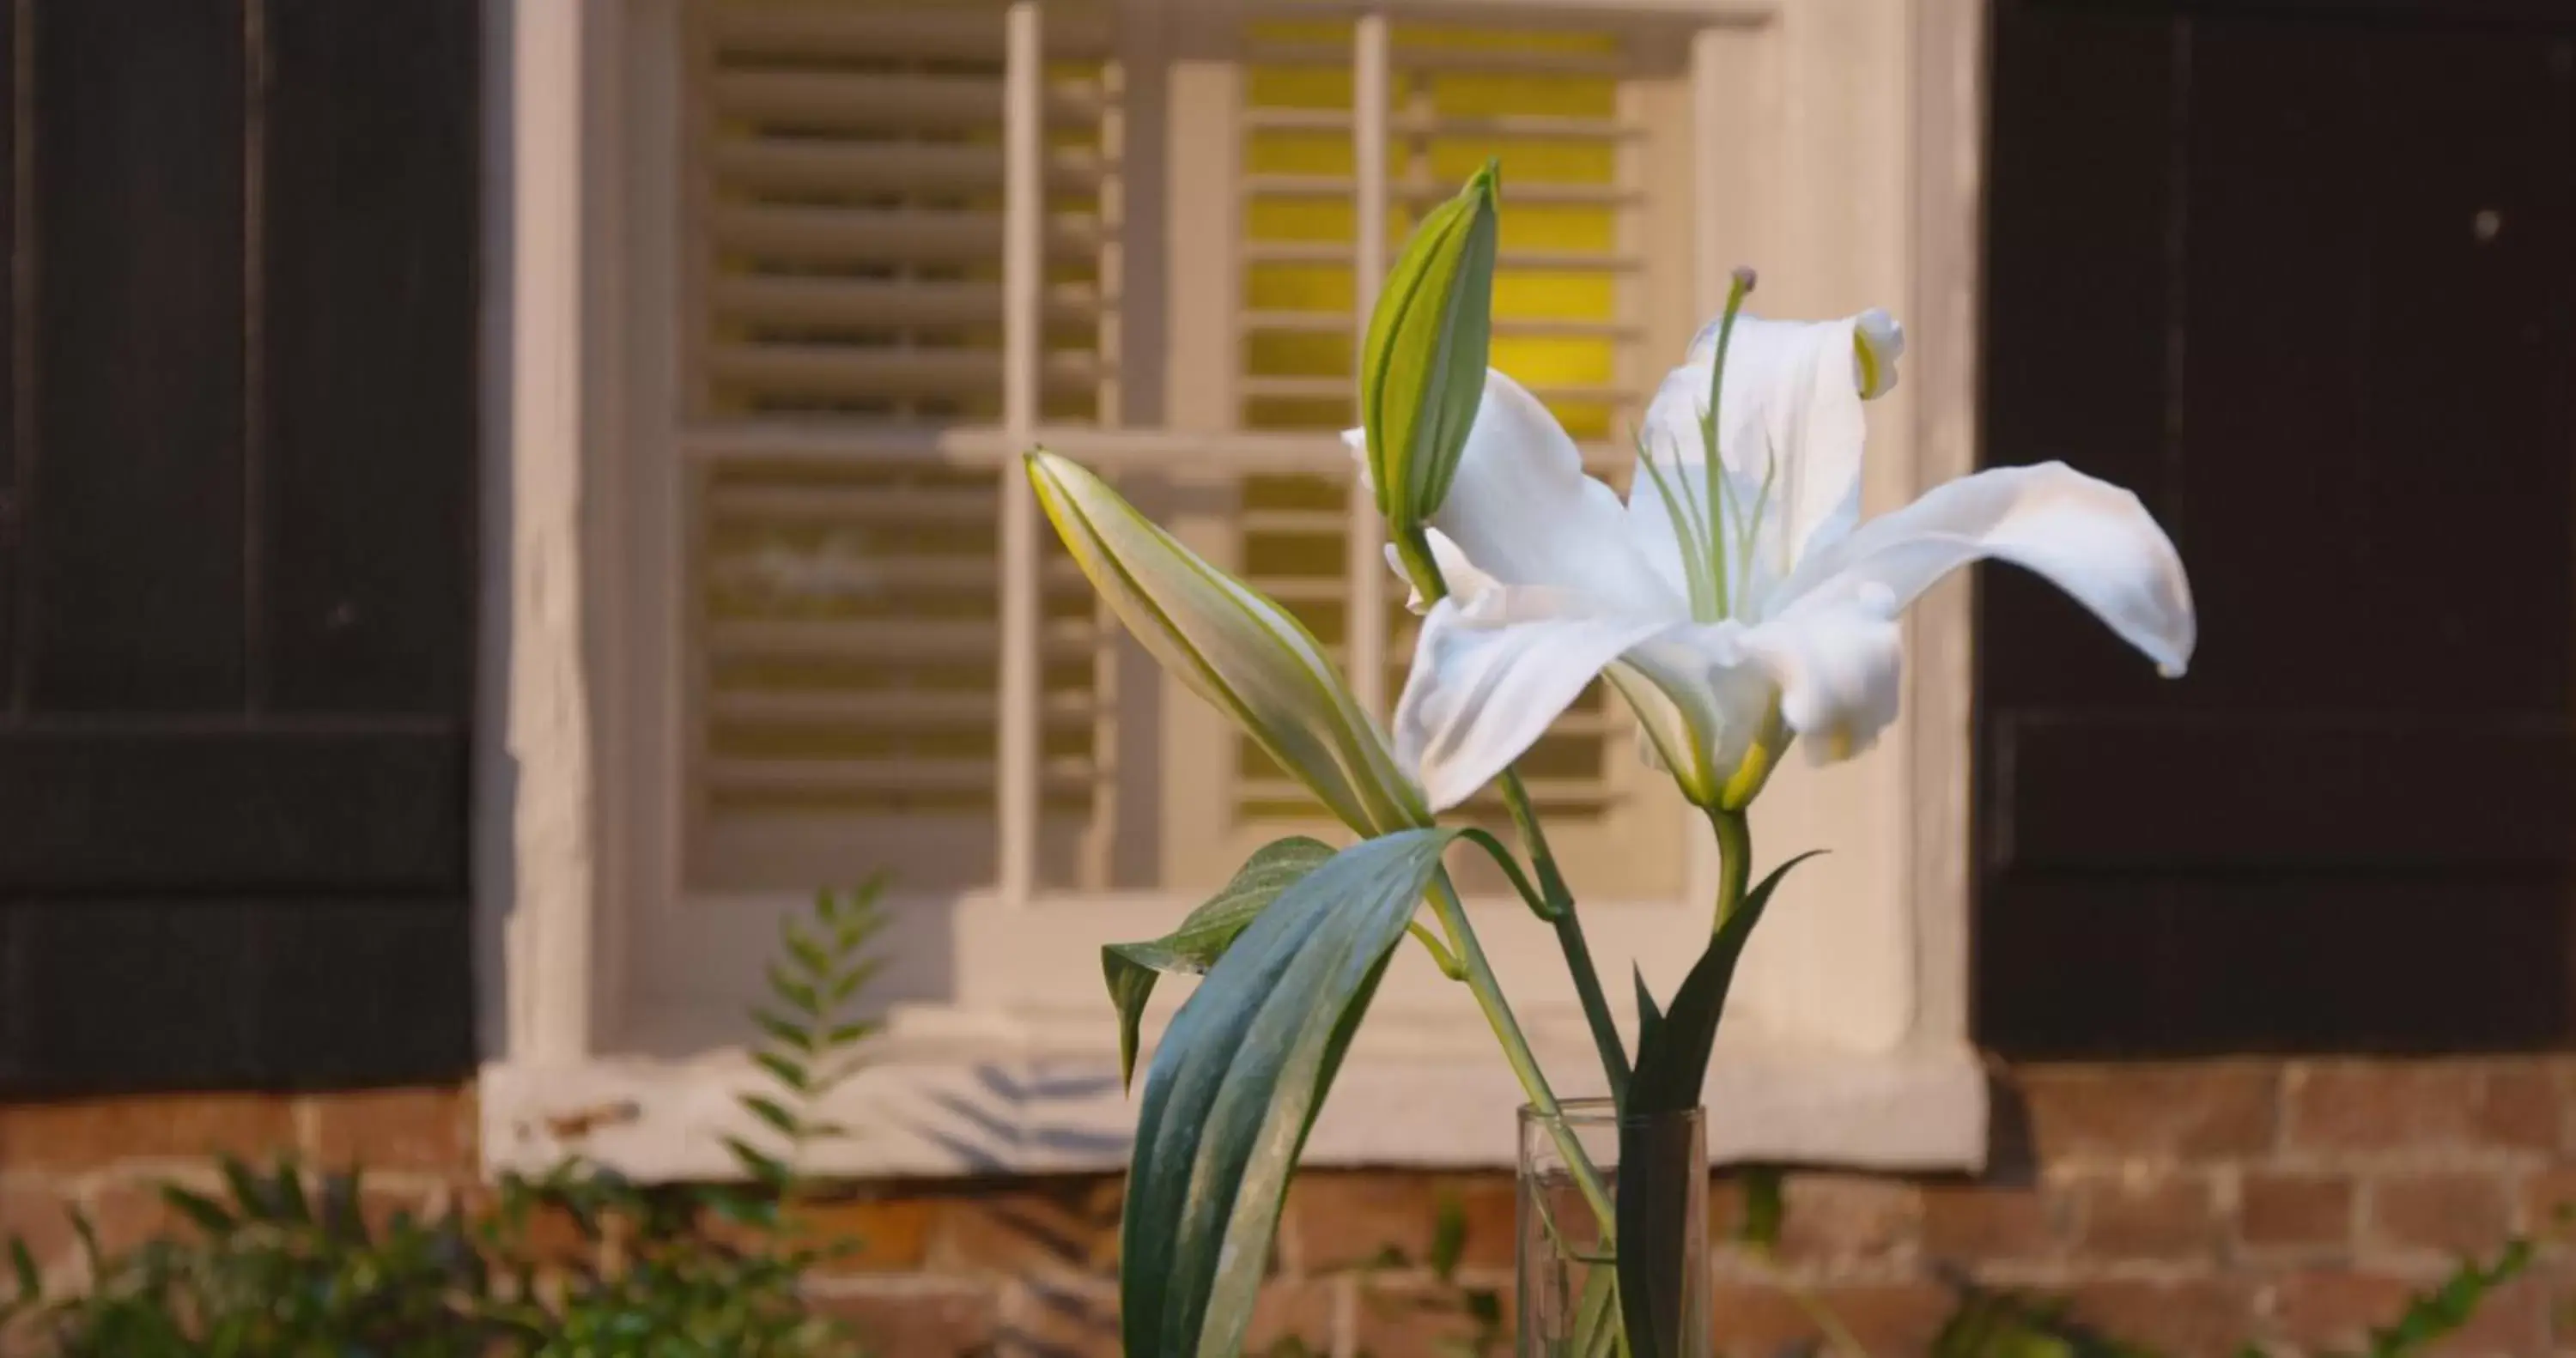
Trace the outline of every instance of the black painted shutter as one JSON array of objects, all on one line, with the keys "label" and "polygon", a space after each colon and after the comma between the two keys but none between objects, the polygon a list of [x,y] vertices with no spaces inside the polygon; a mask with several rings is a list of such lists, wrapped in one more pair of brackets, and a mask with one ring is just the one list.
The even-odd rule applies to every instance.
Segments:
[{"label": "black painted shutter", "polygon": [[474,564],[478,5],[452,0],[18,0],[1,32],[16,171],[8,186],[6,450],[0,470],[0,1090],[21,1093],[135,1087],[373,1082],[452,1075],[472,1062],[466,819]]},{"label": "black painted shutter", "polygon": [[1994,48],[1987,457],[1997,464],[2059,458],[2136,488],[2181,544],[2203,623],[2194,673],[2170,685],[2044,586],[1999,570],[1981,591],[1981,1034],[2021,1054],[2508,1047],[2561,1044],[2576,1034],[2575,884],[2576,512],[2576,11],[2495,0],[2208,5],[2024,3],[1998,7]]}]

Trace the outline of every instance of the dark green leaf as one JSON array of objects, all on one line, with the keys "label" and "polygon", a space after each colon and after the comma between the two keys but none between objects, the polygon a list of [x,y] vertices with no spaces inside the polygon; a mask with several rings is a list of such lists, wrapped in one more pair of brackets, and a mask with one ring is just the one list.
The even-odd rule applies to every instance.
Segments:
[{"label": "dark green leaf", "polygon": [[1821,851],[1811,851],[1784,862],[1752,889],[1731,917],[1712,936],[1705,951],[1683,982],[1650,1039],[1641,1031],[1628,1111],[1638,1113],[1681,1111],[1698,1106],[1715,1037],[1736,966],[1774,891],[1789,871]]},{"label": "dark green leaf", "polygon": [[21,1302],[30,1303],[41,1296],[43,1289],[41,1275],[36,1263],[24,1240],[13,1236],[10,1241],[10,1256]]},{"label": "dark green leaf", "polygon": [[813,1047],[811,1032],[807,1027],[764,1009],[751,1010],[752,1019],[770,1039],[781,1046],[800,1053],[812,1053]]},{"label": "dark green leaf", "polygon": [[1737,1234],[1737,1241],[1767,1254],[1777,1249],[1785,1221],[1784,1175],[1777,1166],[1748,1166],[1741,1172],[1744,1194],[1744,1217]]},{"label": "dark green leaf", "polygon": [[1224,888],[1191,912],[1174,932],[1152,941],[1109,945],[1102,949],[1103,972],[1119,1021],[1122,1081],[1131,1082],[1140,1038],[1141,1018],[1160,972],[1203,974],[1239,935],[1281,893],[1334,856],[1331,847],[1308,837],[1291,837],[1275,841],[1256,851]]},{"label": "dark green leaf", "polygon": [[1640,968],[1633,968],[1633,977],[1639,1024],[1639,1044],[1641,1049],[1663,1022],[1663,1015],[1654,998]]},{"label": "dark green leaf", "polygon": [[834,1026],[823,1035],[822,1046],[829,1049],[844,1048],[862,1041],[876,1034],[882,1025],[874,1021],[860,1021]]},{"label": "dark green leaf", "polygon": [[225,1181],[240,1216],[246,1221],[274,1221],[278,1215],[271,1201],[267,1184],[236,1157],[226,1156],[219,1160],[218,1169]]},{"label": "dark green leaf", "polygon": [[220,1236],[232,1230],[235,1224],[233,1216],[219,1205],[202,1195],[172,1184],[164,1184],[161,1189],[161,1196],[167,1205],[211,1236]]},{"label": "dark green leaf", "polygon": [[783,1086],[792,1091],[803,1092],[808,1086],[807,1068],[801,1063],[773,1052],[754,1053],[754,1061]]},{"label": "dark green leaf", "polygon": [[309,1204],[303,1189],[301,1177],[294,1165],[281,1156],[274,1173],[274,1193],[281,1215],[287,1222],[299,1225],[310,1224],[312,1220]]},{"label": "dark green leaf", "polygon": [[1121,1238],[1121,1315],[1127,1358],[1177,1358],[1238,1353],[1295,1159],[1388,960],[1454,833],[1413,829],[1347,848],[1291,886],[1240,933],[1175,1017],[1152,1062],[1141,1102]]},{"label": "dark green leaf", "polygon": [[784,1003],[809,1019],[819,1017],[822,1012],[822,1004],[814,987],[791,978],[776,962],[768,967],[768,982],[773,993]]},{"label": "dark green leaf", "polygon": [[775,1100],[760,1095],[745,1095],[739,1100],[744,1108],[764,1123],[785,1136],[794,1137],[797,1133],[797,1118]]},{"label": "dark green leaf", "polygon": [[822,945],[801,928],[792,917],[782,921],[782,940],[788,953],[804,968],[808,975],[818,979],[829,975],[832,970],[832,959]]},{"label": "dark green leaf", "polygon": [[754,1147],[739,1137],[724,1137],[724,1145],[746,1172],[763,1183],[773,1185],[784,1183],[792,1178],[792,1172],[785,1162]]},{"label": "dark green leaf", "polygon": [[1455,1198],[1444,1196],[1437,1205],[1432,1239],[1427,1260],[1434,1275],[1445,1284],[1453,1277],[1462,1257],[1467,1238],[1467,1219],[1462,1206]]},{"label": "dark green leaf", "polygon": [[1619,1239],[1617,1275],[1630,1358],[1673,1358],[1680,1353],[1683,1294],[1679,1282],[1689,1223],[1680,1208],[1687,1195],[1675,1176],[1703,1171],[1675,1140],[1685,1124],[1675,1115],[1697,1108],[1727,994],[1744,948],[1784,875],[1813,853],[1790,859],[1756,885],[1717,931],[1651,1032],[1642,1030],[1621,1129],[1621,1169],[1615,1189]]}]

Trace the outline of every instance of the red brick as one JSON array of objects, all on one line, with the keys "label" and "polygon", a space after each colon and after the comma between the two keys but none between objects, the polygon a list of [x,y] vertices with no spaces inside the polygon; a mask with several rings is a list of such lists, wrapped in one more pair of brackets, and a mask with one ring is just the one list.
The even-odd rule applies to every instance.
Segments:
[{"label": "red brick", "polygon": [[1304,1351],[1318,1356],[1333,1352],[1337,1327],[1338,1296],[1344,1285],[1336,1280],[1282,1280],[1266,1283],[1258,1298],[1246,1332],[1244,1351],[1249,1354]]},{"label": "red brick", "polygon": [[2090,1257],[2111,1261],[2144,1260],[2180,1262],[2214,1256],[2223,1236],[2223,1222],[2210,1181],[2196,1174],[2137,1176],[2107,1175],[2090,1178],[2072,1187],[2083,1223],[2079,1248]]},{"label": "red brick", "polygon": [[2239,1352],[2253,1324],[2254,1291],[2250,1284],[2236,1280],[2207,1279],[2183,1281],[2099,1281],[2078,1285],[2070,1294],[2070,1318],[2124,1344],[2142,1345],[2165,1358],[2226,1358]]},{"label": "red brick", "polygon": [[2035,1187],[1976,1184],[1940,1184],[1925,1187],[1921,1192],[1923,1249],[1931,1257],[1960,1264],[2051,1257],[2059,1252],[2067,1234],[2063,1205]]},{"label": "red brick", "polygon": [[258,1094],[196,1093],[180,1095],[143,1095],[58,1102],[0,1103],[0,1165],[15,1171],[88,1169],[137,1158],[195,1158],[224,1152],[266,1162],[297,1147],[292,1106],[287,1097]]},{"label": "red brick", "polygon": [[1883,1261],[1906,1248],[1914,1240],[1923,1214],[1919,1194],[1913,1185],[1898,1180],[1858,1175],[1803,1174],[1789,1177],[1784,1190],[1785,1213],[1779,1251],[1781,1259],[1795,1263],[1862,1263]]},{"label": "red brick", "polygon": [[1117,1266],[1120,1182],[1110,1177],[1067,1177],[1056,1179],[1031,1179],[965,1187],[947,1204],[933,1227],[927,1252],[930,1264],[945,1271],[1022,1276],[1050,1273],[1108,1274]]},{"label": "red brick", "polygon": [[869,1194],[801,1204],[797,1212],[799,1232],[817,1244],[845,1246],[850,1251],[826,1263],[821,1271],[827,1274],[917,1271],[927,1262],[931,1232],[940,1212],[940,1202],[927,1194]]},{"label": "red brick", "polygon": [[2564,1239],[2576,1225],[2576,1168],[2556,1168],[2532,1174],[2525,1182],[2522,1197],[2524,1230],[2535,1235],[2555,1235]]},{"label": "red brick", "polygon": [[[125,1253],[151,1239],[178,1234],[196,1240],[199,1231],[168,1207],[160,1182],[137,1179],[104,1183],[93,1189],[83,1207],[103,1255],[111,1258]],[[208,1193],[220,1202],[227,1195]]]},{"label": "red brick", "polygon": [[2384,1173],[2370,1183],[2363,1233],[2365,1245],[2378,1248],[2437,1250],[2448,1254],[2489,1252],[2501,1245],[2510,1228],[2510,1205],[2502,1183],[2492,1174],[2444,1172]]},{"label": "red brick", "polygon": [[1393,1251],[1414,1267],[1427,1263],[1444,1203],[1456,1205],[1467,1229],[1460,1261],[1463,1267],[1510,1266],[1515,1248],[1516,1185],[1512,1176],[1499,1174],[1437,1176],[1391,1172],[1315,1171],[1300,1174],[1292,1185],[1284,1218],[1283,1241],[1294,1241],[1282,1264],[1309,1274],[1371,1265]]},{"label": "red brick", "polygon": [[[2276,1338],[2313,1349],[2320,1346],[2360,1347],[2371,1327],[2388,1325],[2402,1315],[2415,1297],[2439,1284],[2439,1272],[2403,1275],[2372,1272],[2317,1271],[2292,1275],[2275,1288]],[[2520,1356],[2546,1350],[2547,1296],[2535,1280],[2522,1280],[2490,1294],[2463,1329],[2436,1347],[2444,1355],[2489,1354]]]},{"label": "red brick", "polygon": [[[1838,1317],[1861,1347],[1872,1353],[1922,1353],[1928,1350],[1957,1303],[1950,1291],[1929,1283],[1849,1284],[1811,1288],[1809,1297]],[[1771,1354],[1801,1346],[1817,1347],[1826,1339],[1800,1300],[1775,1285],[1721,1285],[1716,1290],[1713,1307],[1718,1350],[1725,1353]]]},{"label": "red brick", "polygon": [[2277,1120],[2277,1067],[2269,1063],[2219,1061],[2194,1063],[2123,1065],[2114,1067],[2036,1066],[2019,1068],[2013,1075],[2029,1110],[2033,1148],[2042,1163],[2081,1158],[2205,1161],[2266,1151],[2274,1144]]},{"label": "red brick", "polygon": [[[22,1241],[40,1268],[50,1269],[70,1257],[76,1237],[68,1215],[69,1201],[50,1184],[0,1178],[0,1253],[5,1253],[10,1240]],[[9,1291],[6,1282],[0,1282],[0,1291]]]},{"label": "red brick", "polygon": [[1102,1282],[1034,1279],[1010,1287],[1000,1310],[994,1345],[996,1358],[1121,1358],[1122,1348],[1115,1288]]},{"label": "red brick", "polygon": [[[1358,1287],[1353,1318],[1357,1349],[1373,1358],[1447,1358],[1460,1353],[1479,1352],[1499,1358],[1512,1352],[1513,1296],[1507,1283],[1490,1287],[1500,1311],[1500,1327],[1489,1331],[1467,1312],[1467,1288],[1401,1283],[1366,1283]],[[1330,1351],[1328,1347],[1314,1349],[1318,1354]]]},{"label": "red brick", "polygon": [[2556,1075],[2547,1063],[2531,1060],[2498,1061],[2488,1065],[2480,1125],[2484,1138],[2492,1144],[2555,1152],[2564,1144],[2563,1116]]},{"label": "red brick", "polygon": [[2542,1279],[2527,1276],[2504,1285],[2484,1297],[2466,1325],[2431,1350],[2441,1358],[2457,1358],[2472,1354],[2511,1358],[2546,1350],[2551,1326],[2551,1297]]},{"label": "red brick", "polygon": [[929,1284],[841,1291],[818,1290],[808,1298],[818,1312],[846,1323],[868,1352],[879,1354],[970,1354],[990,1351],[999,1326],[997,1293],[989,1287],[946,1281]]},{"label": "red brick", "polygon": [[2548,1151],[2557,1143],[2555,1109],[2535,1110],[2534,1099],[2542,1092],[2509,1068],[2473,1061],[2442,1061],[2345,1061],[2318,1064],[2293,1071],[2286,1083],[2287,1127],[2290,1144],[2299,1149],[2354,1152],[2489,1150]]},{"label": "red brick", "polygon": [[2386,1324],[2402,1311],[2416,1286],[2407,1280],[2384,1275],[2323,1270],[2297,1273],[2283,1279],[2275,1286],[2272,1309],[2274,1338],[2309,1348],[2328,1345],[2359,1346],[2372,1326]]},{"label": "red brick", "polygon": [[2252,1248],[2344,1248],[2353,1243],[2356,1189],[2352,1179],[2344,1175],[2249,1171],[2241,1182],[2240,1237]]},{"label": "red brick", "polygon": [[322,1166],[336,1169],[355,1165],[367,1171],[398,1170],[452,1173],[475,1168],[477,1104],[471,1087],[433,1086],[331,1093],[310,1097],[316,1158]]}]

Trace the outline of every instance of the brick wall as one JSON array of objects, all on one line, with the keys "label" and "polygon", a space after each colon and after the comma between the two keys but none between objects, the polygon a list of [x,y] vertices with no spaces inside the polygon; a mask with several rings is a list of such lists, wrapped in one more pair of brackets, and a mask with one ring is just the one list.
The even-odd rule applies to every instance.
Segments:
[{"label": "brick wall", "polygon": [[[2284,1347],[2353,1343],[2460,1250],[2491,1251],[2511,1233],[2544,1228],[2556,1203],[2576,1199],[2576,1058],[2421,1062],[2268,1062],[2025,1068],[1998,1080],[1996,1167],[1977,1181],[1801,1172],[1788,1180],[1789,1219],[1776,1265],[1721,1254],[1718,1297],[1724,1352],[1756,1356],[1814,1344],[1816,1327],[1786,1282],[1839,1313],[1876,1358],[1920,1351],[1949,1308],[1955,1280],[2062,1294],[2104,1331],[2176,1354],[2223,1353],[2250,1337]],[[865,1188],[824,1208],[828,1224],[867,1243],[815,1289],[830,1306],[862,1322],[888,1354],[1115,1354],[1114,1259],[1118,1198],[1114,1177],[1069,1178]],[[203,1180],[210,1149],[368,1165],[376,1195],[431,1205],[472,1185],[472,1091],[452,1088],[325,1096],[201,1095],[0,1108],[0,1233],[20,1232],[55,1264],[70,1258],[62,1204],[88,1207],[111,1245],[167,1226],[148,1185],[161,1176]],[[1512,1245],[1512,1188],[1506,1174],[1428,1175],[1363,1171],[1305,1175],[1293,1196],[1255,1342],[1294,1334],[1319,1351],[1420,1354],[1457,1326],[1419,1276],[1358,1268],[1390,1245],[1420,1257],[1442,1198],[1456,1200],[1469,1222],[1463,1281],[1508,1288]],[[2452,1354],[2576,1354],[2576,1328],[2553,1329],[2554,1291],[2576,1298],[2576,1274],[2555,1257],[2495,1300]],[[1741,1204],[1732,1183],[1719,1186],[1715,1227],[1729,1230]]]}]

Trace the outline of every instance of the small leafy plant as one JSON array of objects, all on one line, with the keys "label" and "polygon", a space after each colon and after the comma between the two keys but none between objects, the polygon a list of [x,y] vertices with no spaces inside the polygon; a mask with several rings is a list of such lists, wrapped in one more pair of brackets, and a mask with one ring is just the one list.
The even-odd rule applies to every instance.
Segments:
[{"label": "small leafy plant", "polygon": [[858,1339],[805,1305],[800,1286],[812,1268],[857,1246],[818,1239],[797,1213],[814,1192],[798,1165],[807,1146],[846,1131],[819,1114],[820,1101],[850,1078],[875,1027],[858,1016],[863,992],[878,967],[870,950],[882,926],[879,880],[847,895],[821,894],[809,916],[783,921],[780,957],[768,973],[771,1001],[754,1012],[762,1037],[753,1054],[765,1084],[740,1099],[768,1140],[727,1142],[751,1182],[746,1186],[638,1185],[605,1168],[570,1159],[537,1176],[504,1175],[488,1208],[374,1214],[359,1171],[312,1176],[287,1159],[261,1168],[227,1157],[216,1193],[165,1183],[159,1197],[183,1229],[117,1253],[104,1250],[90,1221],[73,1213],[88,1286],[53,1295],[23,1239],[7,1244],[7,1285],[0,1288],[0,1347],[22,1342],[60,1358],[462,1358],[813,1358],[860,1353]]}]

